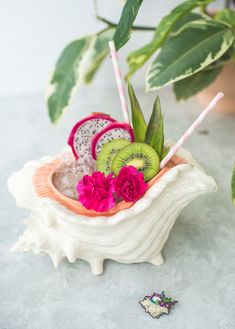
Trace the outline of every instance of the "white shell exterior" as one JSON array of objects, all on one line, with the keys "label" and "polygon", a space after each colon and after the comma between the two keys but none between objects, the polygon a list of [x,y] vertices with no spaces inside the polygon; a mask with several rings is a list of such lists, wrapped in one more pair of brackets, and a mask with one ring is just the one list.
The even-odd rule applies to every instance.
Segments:
[{"label": "white shell exterior", "polygon": [[217,187],[213,178],[207,175],[194,159],[188,151],[181,149],[177,154],[185,159],[189,163],[178,165],[170,170],[153,186],[147,192],[144,196],[129,209],[123,210],[110,217],[86,217],[75,214],[53,200],[49,198],[38,198],[32,183],[32,177],[36,169],[46,163],[50,162],[55,158],[45,157],[39,160],[27,162],[23,169],[13,174],[8,181],[9,190],[15,198],[17,205],[30,210],[31,214],[24,222],[28,227],[11,250],[23,252],[30,251],[36,254],[47,253],[51,258],[56,269],[64,256],[72,263],[78,258],[86,260],[90,263],[92,272],[97,275],[103,273],[103,263],[104,259],[110,259],[123,263],[130,263],[149,262],[155,265],[160,265],[164,262],[161,251],[168,237],[170,231],[182,209],[192,200],[199,195],[209,192],[216,191]]}]

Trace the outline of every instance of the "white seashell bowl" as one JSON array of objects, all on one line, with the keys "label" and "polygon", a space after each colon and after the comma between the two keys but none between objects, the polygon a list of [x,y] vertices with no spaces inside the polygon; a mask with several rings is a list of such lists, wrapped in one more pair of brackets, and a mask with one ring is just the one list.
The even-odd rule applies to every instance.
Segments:
[{"label": "white seashell bowl", "polygon": [[78,201],[69,198],[59,193],[53,184],[52,179],[53,174],[61,161],[61,154],[54,157],[44,157],[38,160],[26,163],[23,169],[14,173],[8,180],[8,186],[9,190],[16,200],[17,205],[30,210],[31,214],[24,222],[27,227],[11,250],[23,252],[31,251],[36,254],[43,253],[50,256],[56,269],[65,256],[71,264],[79,258],[90,262],[92,273],[96,275],[103,273],[103,263],[106,258],[122,263],[135,263],[148,262],[158,266],[164,263],[161,251],[178,216],[183,208],[192,200],[198,196],[206,193],[216,191],[217,187],[213,178],[208,176],[187,150],[180,149],[172,160],[155,178],[143,197],[134,204],[128,203],[118,205],[110,213],[104,213],[86,212]]}]

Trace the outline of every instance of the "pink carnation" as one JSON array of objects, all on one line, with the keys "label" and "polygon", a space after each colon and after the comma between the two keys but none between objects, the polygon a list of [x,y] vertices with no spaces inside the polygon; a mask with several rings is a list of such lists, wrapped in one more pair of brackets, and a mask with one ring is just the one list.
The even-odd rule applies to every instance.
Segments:
[{"label": "pink carnation", "polygon": [[79,201],[88,209],[92,209],[98,212],[102,212],[106,211],[110,209],[114,206],[116,202],[114,197],[115,187],[114,188],[115,179],[111,173],[106,178],[103,173],[99,172],[94,172],[91,176],[85,175],[82,179],[77,185],[77,191],[79,195]]},{"label": "pink carnation", "polygon": [[123,167],[120,171],[116,179],[115,186],[116,193],[118,198],[121,198],[127,202],[133,202],[137,200],[142,197],[145,192],[147,188],[147,185],[144,180],[144,176],[143,173],[139,173],[137,169],[133,166],[129,166],[127,167]]}]

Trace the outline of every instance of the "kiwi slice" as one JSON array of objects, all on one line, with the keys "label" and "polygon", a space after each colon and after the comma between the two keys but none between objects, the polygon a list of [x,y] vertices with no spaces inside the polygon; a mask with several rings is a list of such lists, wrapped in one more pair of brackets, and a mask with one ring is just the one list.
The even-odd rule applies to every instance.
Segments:
[{"label": "kiwi slice", "polygon": [[119,173],[120,169],[124,166],[129,166],[131,165],[137,168],[139,172],[143,172],[145,181],[149,181],[153,177],[156,175],[159,170],[159,156],[152,147],[147,144],[143,143],[130,143],[130,144],[121,149],[116,155],[113,160],[111,167],[113,172],[115,176]]},{"label": "kiwi slice", "polygon": [[111,166],[113,159],[117,153],[118,152],[124,147],[131,143],[127,140],[121,139],[116,139],[118,140],[113,140],[105,144],[102,148],[98,156],[96,163],[96,168],[97,170],[105,173],[105,175],[106,175],[112,172],[111,167]]}]

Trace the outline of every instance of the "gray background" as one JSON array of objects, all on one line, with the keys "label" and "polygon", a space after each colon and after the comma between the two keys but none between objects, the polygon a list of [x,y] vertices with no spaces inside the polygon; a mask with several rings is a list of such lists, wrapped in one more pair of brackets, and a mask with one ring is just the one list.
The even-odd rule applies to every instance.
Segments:
[{"label": "gray background", "polygon": [[[0,70],[1,74],[0,79],[0,96],[7,96],[34,93],[43,93],[47,83],[48,77],[53,68],[56,61],[64,46],[73,40],[83,36],[97,32],[106,26],[95,19],[95,14],[93,0],[0,0]],[[143,4],[140,10],[136,23],[151,26],[156,26],[162,16],[166,14],[176,5],[182,2],[181,0],[169,0],[165,1],[149,0],[144,0]],[[121,12],[123,0],[97,0],[100,15],[113,21],[117,22]],[[125,57],[130,50],[136,49],[151,39],[152,33],[145,33],[134,33],[132,38],[128,44],[120,51],[122,68],[126,71]],[[96,86],[106,86],[114,85],[115,82],[109,74],[109,65],[106,63],[95,81]],[[135,75],[135,83],[143,88],[143,75],[146,68]],[[211,6],[214,8],[220,8],[224,0],[218,0]]]}]

